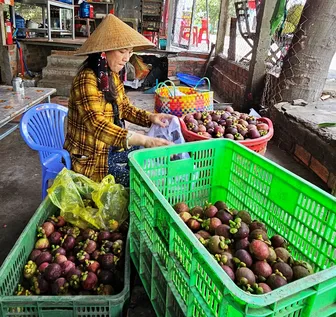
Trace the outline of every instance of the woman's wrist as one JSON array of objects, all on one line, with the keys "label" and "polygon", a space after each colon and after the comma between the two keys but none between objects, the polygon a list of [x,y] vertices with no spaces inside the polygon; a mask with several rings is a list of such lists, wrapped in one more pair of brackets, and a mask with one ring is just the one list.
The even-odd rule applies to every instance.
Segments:
[{"label": "woman's wrist", "polygon": [[146,136],[142,134],[134,132],[135,131],[128,131],[128,133],[126,139],[126,144],[128,148],[132,146],[144,146],[145,144],[145,142]]}]

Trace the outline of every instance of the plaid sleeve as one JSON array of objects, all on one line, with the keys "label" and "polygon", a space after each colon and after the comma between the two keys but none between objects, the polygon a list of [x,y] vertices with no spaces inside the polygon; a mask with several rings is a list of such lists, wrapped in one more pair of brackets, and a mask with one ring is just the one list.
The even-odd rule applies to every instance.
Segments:
[{"label": "plaid sleeve", "polygon": [[80,94],[79,99],[82,103],[79,105],[79,111],[82,111],[83,122],[88,130],[93,132],[88,137],[97,139],[109,145],[124,147],[126,146],[126,138],[128,131],[114,124],[104,116],[104,111],[103,104],[101,101],[101,93],[97,86],[97,79],[93,72],[82,72],[78,80],[79,94]]},{"label": "plaid sleeve", "polygon": [[115,82],[116,89],[118,96],[119,101],[120,99],[121,117],[124,119],[130,122],[141,126],[148,127],[151,125],[151,121],[149,119],[150,112],[140,109],[134,106],[126,94],[125,89],[123,84],[119,78],[119,76],[113,76],[114,84]]}]

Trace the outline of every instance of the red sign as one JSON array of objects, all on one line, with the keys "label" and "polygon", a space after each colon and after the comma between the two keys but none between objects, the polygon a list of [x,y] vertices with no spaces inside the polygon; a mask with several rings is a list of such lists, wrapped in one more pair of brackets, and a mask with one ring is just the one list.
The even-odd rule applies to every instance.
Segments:
[{"label": "red sign", "polygon": [[14,0],[0,0],[0,3],[7,4],[13,6],[14,6]]}]

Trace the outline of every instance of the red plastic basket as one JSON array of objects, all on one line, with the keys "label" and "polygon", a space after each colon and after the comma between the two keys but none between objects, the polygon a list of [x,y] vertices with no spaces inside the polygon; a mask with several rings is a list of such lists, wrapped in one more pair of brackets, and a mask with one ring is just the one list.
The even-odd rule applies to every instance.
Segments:
[{"label": "red plastic basket", "polygon": [[[269,128],[269,132],[265,135],[259,138],[255,139],[244,140],[238,141],[237,142],[262,155],[264,155],[266,151],[268,142],[273,136],[274,132],[273,125],[271,120],[265,117],[261,117],[263,118],[258,118],[257,121],[263,122],[268,124]],[[182,116],[179,120],[183,136],[187,142],[207,140],[212,139],[198,134],[187,129],[187,128]]]}]

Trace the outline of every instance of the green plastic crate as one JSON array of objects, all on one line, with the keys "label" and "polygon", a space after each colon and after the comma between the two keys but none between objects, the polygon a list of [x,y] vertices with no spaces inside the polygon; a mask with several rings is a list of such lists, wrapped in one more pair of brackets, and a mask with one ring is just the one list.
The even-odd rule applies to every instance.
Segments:
[{"label": "green plastic crate", "polygon": [[[136,151],[130,154],[131,176],[131,199],[130,203],[131,221],[130,232],[131,257],[137,269],[158,316],[168,316],[289,317],[336,316],[336,269],[335,265],[336,261],[336,202],[335,198],[299,177],[233,141],[227,140],[212,140],[208,141],[188,143],[180,145]],[[219,199],[225,201],[233,208],[250,210],[253,219],[258,219],[266,223],[270,234],[278,233],[284,236],[290,243],[292,253],[296,259],[303,259],[314,265],[317,273],[287,285],[264,295],[252,295],[245,292],[235,285],[177,215],[171,206],[180,201],[184,201],[191,205],[202,205],[207,201],[214,202]],[[172,154],[190,153],[190,158],[182,160],[171,160]]]},{"label": "green plastic crate", "polygon": [[0,317],[7,317],[13,316],[18,317],[102,317],[113,317],[122,316],[124,310],[127,306],[130,295],[130,276],[129,235],[127,239],[125,261],[124,282],[124,288],[119,294],[108,296],[95,295],[85,296],[78,295],[72,296],[13,296],[22,275],[23,268],[35,244],[37,226],[42,224],[49,216],[57,214],[58,208],[54,206],[48,197],[42,203],[27,225],[4,262],[0,269]]}]

